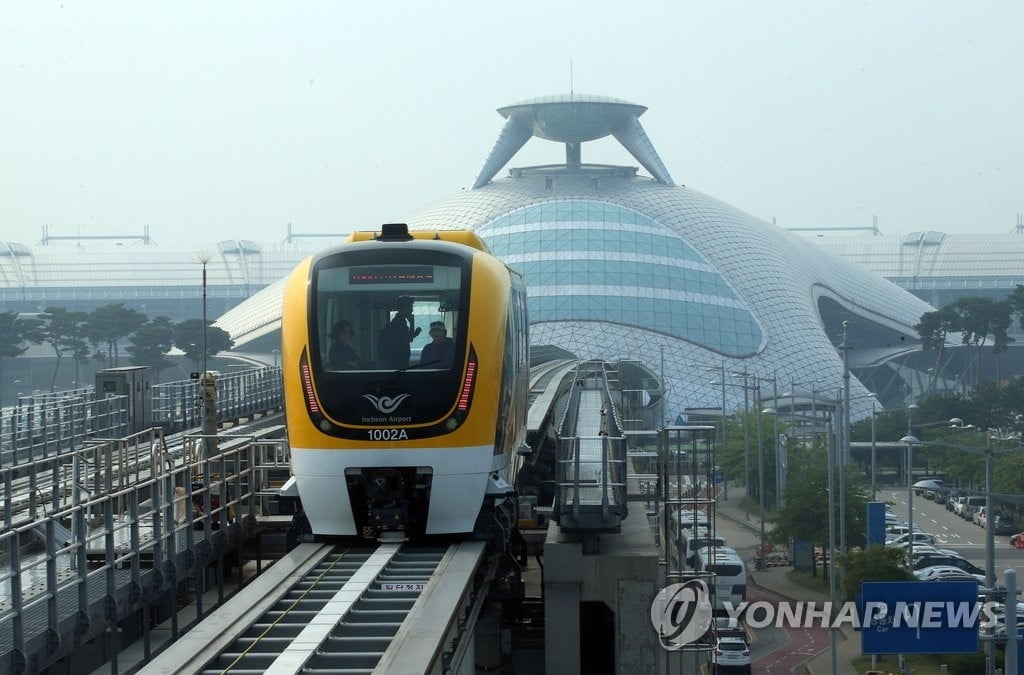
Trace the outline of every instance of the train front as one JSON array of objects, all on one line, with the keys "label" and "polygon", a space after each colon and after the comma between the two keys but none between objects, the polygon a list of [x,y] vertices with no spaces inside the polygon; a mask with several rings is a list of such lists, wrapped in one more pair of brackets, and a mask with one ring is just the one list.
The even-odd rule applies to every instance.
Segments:
[{"label": "train front", "polygon": [[305,515],[314,534],[377,538],[390,531],[409,537],[472,532],[491,482],[506,469],[510,456],[500,447],[496,448],[507,311],[510,285],[507,269],[493,257],[463,244],[417,239],[408,234],[351,242],[305,261],[295,270],[286,290],[282,319],[282,351],[292,468]]}]

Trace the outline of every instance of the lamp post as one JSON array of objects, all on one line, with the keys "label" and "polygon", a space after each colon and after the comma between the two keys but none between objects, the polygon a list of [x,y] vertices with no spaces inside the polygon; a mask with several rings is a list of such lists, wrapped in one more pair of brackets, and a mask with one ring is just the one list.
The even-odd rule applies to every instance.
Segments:
[{"label": "lamp post", "polygon": [[[957,445],[941,442],[932,443],[916,441],[918,445],[945,447],[956,449],[972,454],[983,454],[985,458],[985,495],[986,507],[989,513],[986,519],[985,534],[985,585],[989,588],[994,587],[996,582],[995,566],[994,533],[992,525],[993,495],[994,490],[993,479],[993,460],[995,452],[992,446],[993,436],[990,430],[986,432],[986,442],[984,448]],[[987,656],[988,672],[994,672],[995,657],[994,644],[989,641],[986,648]],[[948,421],[952,429],[974,429],[973,425],[964,425],[962,419],[954,418]],[[1010,448],[1007,452],[1016,450],[1016,448]],[[911,528],[912,532],[912,521],[910,521]]]},{"label": "lamp post", "polygon": [[665,376],[664,344],[659,345],[660,357],[660,385],[661,389],[660,404],[660,421],[663,429],[666,425],[667,427],[665,416],[665,399],[666,395]]},{"label": "lamp post", "polygon": [[[778,428],[777,415],[773,415],[773,441],[775,445],[776,481],[776,508],[781,509],[783,505],[783,493],[785,478],[786,463],[783,458],[780,438],[778,432]],[[771,407],[773,411],[778,405],[778,392],[777,371],[775,371],[772,378],[773,386],[773,402]]]},{"label": "lamp post", "polygon": [[873,501],[877,499],[876,482],[876,399],[872,397],[871,430],[871,492]]},{"label": "lamp post", "polygon": [[745,510],[745,520],[750,521],[750,490],[749,485],[750,481],[749,462],[749,405],[748,382],[748,374],[746,366],[742,374],[743,379],[744,399],[744,470]]},{"label": "lamp post", "polygon": [[[908,546],[907,555],[908,565],[913,569],[914,560],[913,553],[914,541],[913,516],[913,445],[927,445],[912,435],[912,411],[918,408],[913,403],[908,409],[908,431],[906,436],[900,440],[907,445],[907,458],[908,534]],[[948,421],[920,424],[919,427],[956,424],[962,424],[962,420],[958,418],[953,418]]]},{"label": "lamp post", "polygon": [[763,441],[761,429],[760,379],[755,376],[755,384],[757,395],[756,424],[758,460],[758,492],[760,536],[760,555],[757,565],[757,569],[761,570],[765,569],[765,544],[766,540],[765,525],[765,475]]},{"label": "lamp post", "polygon": [[911,470],[913,459],[913,445],[921,443],[919,439],[911,435],[908,430],[907,435],[900,440],[907,445],[907,455],[908,477],[907,483],[908,511],[908,543],[907,558],[910,569],[913,569],[914,560],[913,553],[914,540],[913,519],[913,475]]},{"label": "lamp post", "polygon": [[[985,531],[986,545],[985,557],[986,577],[986,586],[991,588],[996,582],[995,569],[994,532],[992,527],[994,482],[993,463],[995,451],[992,446],[992,430],[987,430],[985,434],[985,445],[984,449],[967,446],[956,446],[948,444],[936,444],[945,445],[973,454],[983,453],[985,458],[985,501],[987,512]],[[964,425],[962,420],[954,417],[950,422],[951,428],[964,430],[976,428],[972,425]]]},{"label": "lamp post", "polygon": [[206,458],[215,455],[216,445],[213,438],[216,434],[217,423],[215,418],[214,401],[215,389],[208,372],[207,363],[207,322],[207,266],[213,254],[203,252],[196,255],[202,266],[202,326],[201,349],[201,362],[202,370],[199,382],[203,411],[202,417],[203,423],[203,445]]},{"label": "lamp post", "polygon": [[[828,518],[829,558],[829,590],[832,607],[836,607],[836,548],[835,515],[834,470],[833,451],[833,445],[831,432],[828,428],[827,461],[828,502],[827,508]],[[838,673],[837,660],[837,646],[836,629],[833,625],[830,629],[830,641],[832,673]],[[827,426],[831,427],[831,417]]]},{"label": "lamp post", "polygon": [[[906,407],[907,417],[907,435],[911,437],[913,433],[912,428],[912,420],[913,414],[918,408],[917,404],[911,403]],[[908,475],[908,481],[912,476],[912,466],[908,464],[906,468]]]},{"label": "lamp post", "polygon": [[[833,417],[830,413],[825,422],[826,440],[827,490],[828,556],[829,596],[831,607],[837,608],[836,568],[837,552],[836,548],[835,503],[835,465],[834,456],[837,445],[833,433]],[[838,673],[836,627],[829,627],[832,673]],[[811,417],[791,413],[787,416],[791,419],[810,420],[815,426],[818,421],[816,414]]]}]

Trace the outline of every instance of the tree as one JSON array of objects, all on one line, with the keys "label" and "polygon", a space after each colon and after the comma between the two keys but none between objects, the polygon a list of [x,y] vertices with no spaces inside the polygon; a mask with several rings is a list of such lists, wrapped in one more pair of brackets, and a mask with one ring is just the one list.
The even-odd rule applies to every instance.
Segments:
[{"label": "tree", "polygon": [[1011,301],[998,301],[985,297],[968,297],[959,299],[947,307],[953,311],[960,317],[960,329],[962,333],[962,344],[975,346],[975,387],[980,383],[980,359],[981,349],[990,334],[993,338],[993,351],[996,361],[997,382],[999,367],[999,354],[1007,349],[1008,342],[1013,340],[1006,335],[1013,309]]},{"label": "tree", "polygon": [[841,599],[845,601],[852,601],[860,593],[862,581],[911,581],[916,578],[903,567],[906,552],[899,548],[888,548],[880,544],[874,544],[860,551],[854,551],[838,558],[838,562],[843,570],[840,587]]},{"label": "tree", "polygon": [[958,314],[947,307],[932,312],[928,312],[922,315],[918,324],[914,326],[920,338],[923,352],[934,350],[938,353],[930,384],[930,390],[934,391],[935,385],[941,369],[941,362],[944,348],[948,334],[960,330],[960,318]]},{"label": "tree", "polygon": [[1007,301],[1011,308],[1012,315],[1017,317],[1020,326],[1024,329],[1024,285],[1018,284],[1012,292],[1007,296]]},{"label": "tree", "polygon": [[64,353],[71,353],[77,363],[83,354],[88,358],[88,347],[87,342],[83,336],[86,314],[82,312],[72,311],[62,308],[51,307],[46,309],[40,318],[42,323],[38,332],[38,338],[41,343],[49,344],[53,350],[57,359],[51,381],[51,392],[56,388],[56,379]]},{"label": "tree", "polygon": [[[0,316],[0,384],[3,380],[3,359],[17,357],[24,353],[30,344],[36,340],[40,323],[33,319],[20,318],[17,312],[2,312]],[[2,406],[2,386],[0,386],[0,406]]]},{"label": "tree", "polygon": [[87,316],[86,325],[86,333],[90,341],[94,344],[105,344],[108,367],[118,366],[119,361],[118,344],[120,340],[136,332],[146,321],[146,317],[143,313],[125,307],[124,303],[116,303],[103,306],[96,309]]},{"label": "tree", "polygon": [[[197,365],[201,365],[203,361],[203,322],[199,319],[189,319],[174,325],[174,345],[182,350],[187,358]],[[230,349],[235,344],[228,333],[222,329],[212,326],[212,322],[208,320],[206,330],[206,354],[207,360],[220,352]]]},{"label": "tree", "polygon": [[125,349],[132,358],[134,364],[149,366],[153,371],[158,382],[160,372],[172,365],[165,357],[174,344],[174,326],[168,317],[156,317],[140,327],[130,339],[130,345]]},{"label": "tree", "polygon": [[[718,449],[716,460],[727,476],[738,477],[745,486],[749,485],[749,494],[757,500],[759,492],[757,414],[753,409],[748,415],[739,415],[737,419],[729,421],[728,443]],[[766,504],[774,504],[776,499],[776,440],[773,434],[772,418],[768,415],[762,414],[760,423],[762,448],[764,454],[765,500]],[[749,448],[744,447],[744,424],[749,429],[748,436]],[[749,470],[749,480],[743,477],[745,464]],[[779,433],[784,433],[787,426],[779,424]]]},{"label": "tree", "polygon": [[[786,505],[771,517],[774,523],[771,537],[774,542],[786,543],[796,540],[809,541],[813,547],[827,548],[829,541],[828,496],[828,469],[827,454],[821,438],[812,445],[798,448],[791,453],[790,472],[786,488]],[[847,547],[864,545],[866,538],[866,505],[868,497],[863,488],[863,481],[851,471],[845,471],[846,525]],[[843,542],[839,541],[839,470],[835,468],[833,478],[836,483],[835,498],[835,533],[837,546],[841,547]]]}]

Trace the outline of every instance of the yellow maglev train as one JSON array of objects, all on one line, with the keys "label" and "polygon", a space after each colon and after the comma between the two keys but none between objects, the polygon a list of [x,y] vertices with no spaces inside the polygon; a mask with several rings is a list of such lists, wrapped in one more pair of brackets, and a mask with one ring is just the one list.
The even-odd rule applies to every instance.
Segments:
[{"label": "yellow maglev train", "polygon": [[528,381],[528,329],[525,287],[520,276],[490,254],[478,236],[468,231],[411,231],[403,224],[389,224],[377,232],[355,232],[340,246],[317,254],[299,264],[286,282],[282,315],[282,356],[286,415],[293,474],[303,512],[314,535],[377,537],[394,531],[407,537],[473,533],[481,512],[509,498],[508,471],[513,452],[524,445]]}]

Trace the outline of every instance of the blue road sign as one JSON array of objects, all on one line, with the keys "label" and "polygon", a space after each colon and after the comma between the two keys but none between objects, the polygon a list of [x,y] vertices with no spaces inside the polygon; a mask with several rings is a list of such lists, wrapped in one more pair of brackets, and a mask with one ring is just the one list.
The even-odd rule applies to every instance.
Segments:
[{"label": "blue road sign", "polygon": [[950,581],[936,582],[910,581],[906,582],[863,582],[862,589],[864,608],[862,622],[862,653],[867,654],[954,653],[975,653],[978,649],[978,629],[982,616],[978,610],[978,584],[972,581]]},{"label": "blue road sign", "polygon": [[866,536],[866,541],[868,545],[885,543],[885,504],[881,502],[870,502],[866,504],[867,511],[866,524],[867,529]]}]

